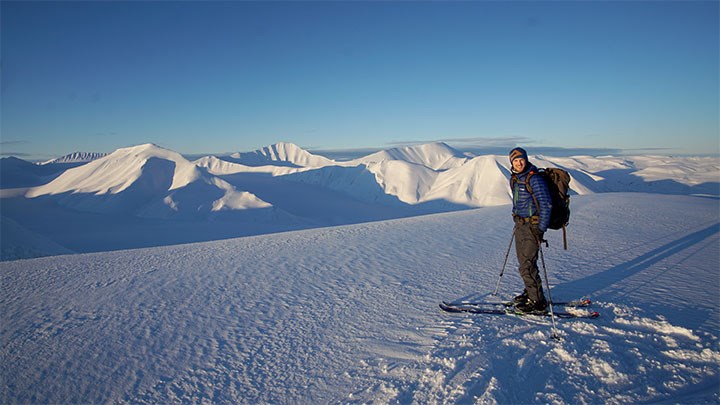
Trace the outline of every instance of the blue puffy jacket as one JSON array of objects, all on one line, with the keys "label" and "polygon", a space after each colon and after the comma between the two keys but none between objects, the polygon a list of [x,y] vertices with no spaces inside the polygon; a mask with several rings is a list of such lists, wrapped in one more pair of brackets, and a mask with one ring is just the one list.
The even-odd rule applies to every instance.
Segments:
[{"label": "blue puffy jacket", "polygon": [[[526,170],[521,173],[514,173],[510,180],[513,197],[513,214],[518,217],[527,218],[537,215],[539,216],[538,228],[542,233],[546,232],[550,219],[552,204],[552,199],[544,179],[541,175],[538,175],[538,168],[528,162]],[[529,173],[534,173],[530,177],[530,187],[532,194],[527,190],[526,184]],[[539,207],[536,206],[532,195],[533,193]],[[515,176],[515,181],[512,180]]]}]

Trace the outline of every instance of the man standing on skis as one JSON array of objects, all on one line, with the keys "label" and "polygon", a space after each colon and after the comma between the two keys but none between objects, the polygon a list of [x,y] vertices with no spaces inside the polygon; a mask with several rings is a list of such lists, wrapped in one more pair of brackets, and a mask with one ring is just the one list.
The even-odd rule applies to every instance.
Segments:
[{"label": "man standing on skis", "polygon": [[514,233],[517,257],[519,264],[519,272],[525,286],[523,293],[514,298],[517,310],[524,312],[546,311],[547,304],[543,291],[542,284],[537,263],[539,250],[549,223],[552,205],[551,196],[545,181],[541,175],[537,175],[538,169],[528,161],[527,151],[519,147],[513,149],[509,154],[512,170],[510,182],[513,199],[513,208],[512,213],[515,224]]}]

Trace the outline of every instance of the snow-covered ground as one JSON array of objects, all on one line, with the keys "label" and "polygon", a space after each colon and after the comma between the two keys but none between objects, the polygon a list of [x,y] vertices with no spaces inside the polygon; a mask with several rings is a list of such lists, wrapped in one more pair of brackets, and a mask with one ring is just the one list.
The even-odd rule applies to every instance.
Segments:
[{"label": "snow-covered ground", "polygon": [[[526,403],[636,403],[640,402],[719,403],[720,362],[718,296],[720,289],[720,212],[717,198],[635,193],[605,193],[573,196],[568,251],[562,250],[560,232],[551,232],[545,255],[555,300],[589,296],[602,316],[593,320],[559,320],[560,343],[552,340],[549,319],[449,314],[437,309],[440,299],[485,298],[493,291],[510,238],[511,222],[507,205],[393,220],[164,247],[2,262],[0,356],[2,374],[0,401],[4,403],[199,402],[267,403],[387,402]],[[501,283],[501,297],[510,297],[522,288],[512,261]]]}]

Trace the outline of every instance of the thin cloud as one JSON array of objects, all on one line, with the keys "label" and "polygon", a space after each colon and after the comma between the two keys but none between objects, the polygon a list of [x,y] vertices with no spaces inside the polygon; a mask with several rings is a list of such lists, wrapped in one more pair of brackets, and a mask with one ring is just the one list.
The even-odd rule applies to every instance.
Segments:
[{"label": "thin cloud", "polygon": [[536,142],[528,137],[515,136],[513,137],[471,137],[449,138],[441,138],[434,140],[419,140],[397,141],[391,141],[386,143],[387,146],[397,147],[400,146],[409,146],[428,143],[441,142],[451,144],[459,148],[472,147],[514,147],[520,144],[532,144]]},{"label": "thin cloud", "polygon": [[628,152],[651,152],[662,151],[675,150],[671,148],[665,148],[655,147],[653,148],[637,148],[623,149],[623,151]]},{"label": "thin cloud", "polygon": [[0,147],[12,146],[23,145],[31,144],[31,142],[26,140],[16,140],[12,141],[0,141]]},{"label": "thin cloud", "polygon": [[32,155],[28,153],[18,152],[6,152],[2,151],[4,152],[0,152],[0,156],[7,157],[12,157],[10,156],[19,157],[25,157],[32,156]]},{"label": "thin cloud", "polygon": [[32,154],[23,152],[19,152],[9,151],[5,150],[9,147],[12,148],[19,147],[25,145],[31,144],[31,142],[26,140],[13,140],[9,141],[0,141],[0,156],[5,157],[9,157],[13,156],[19,158],[32,156]]},{"label": "thin cloud", "polygon": [[442,142],[467,145],[482,146],[515,146],[519,144],[530,144],[535,143],[532,139],[525,137],[472,137],[468,138],[446,138],[441,140]]},{"label": "thin cloud", "polygon": [[635,150],[616,148],[578,147],[539,146],[538,140],[523,136],[509,136],[505,137],[469,137],[441,138],[434,140],[400,141],[389,142],[385,145],[393,147],[410,146],[427,143],[438,142],[444,142],[461,151],[475,155],[504,155],[512,148],[519,146],[527,147],[529,153],[548,156],[561,157],[584,155],[594,156],[607,155],[625,155],[642,151],[648,152],[655,150],[659,152],[670,149],[657,148],[639,149]]}]

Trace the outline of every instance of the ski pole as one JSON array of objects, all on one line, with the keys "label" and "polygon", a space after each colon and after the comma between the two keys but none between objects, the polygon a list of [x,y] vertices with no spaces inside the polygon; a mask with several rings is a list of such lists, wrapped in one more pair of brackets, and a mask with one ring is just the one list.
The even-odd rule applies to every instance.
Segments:
[{"label": "ski pole", "polygon": [[557,340],[560,340],[557,330],[553,307],[552,304],[552,300],[550,290],[550,286],[546,268],[542,246],[542,240],[539,247],[539,251],[542,265],[545,278],[546,287],[547,291],[550,310],[551,320],[552,318],[553,335],[552,337]]},{"label": "ski pole", "polygon": [[497,296],[501,279],[504,273],[505,268],[508,260],[509,254],[511,249],[515,234],[515,228],[514,226],[510,242],[505,256],[503,265],[499,276],[498,279],[494,293],[491,295],[496,296]]}]

